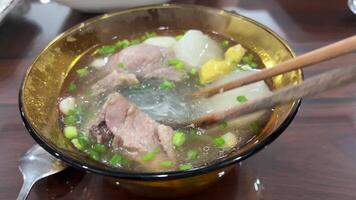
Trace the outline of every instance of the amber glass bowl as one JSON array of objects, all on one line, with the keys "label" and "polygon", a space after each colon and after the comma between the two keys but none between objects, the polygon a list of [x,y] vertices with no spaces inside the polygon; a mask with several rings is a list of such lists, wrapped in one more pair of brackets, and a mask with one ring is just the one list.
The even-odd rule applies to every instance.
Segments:
[{"label": "amber glass bowl", "polygon": [[[294,53],[286,43],[276,34],[268,28],[246,17],[226,11],[200,6],[164,4],[137,8],[116,13],[106,14],[86,21],[72,28],[55,38],[40,54],[27,71],[20,90],[19,103],[21,114],[26,127],[31,135],[43,148],[56,157],[76,168],[107,176],[115,181],[119,181],[121,186],[146,196],[174,196],[186,194],[199,190],[209,185],[228,172],[234,164],[247,158],[260,150],[270,143],[282,133],[291,122],[296,114],[300,104],[300,100],[283,105],[275,107],[271,119],[259,134],[252,140],[237,151],[230,157],[210,165],[186,171],[180,171],[156,173],[134,173],[108,167],[91,159],[87,155],[76,150],[61,132],[58,119],[59,114],[57,106],[57,100],[62,85],[67,74],[80,58],[85,54],[87,50],[101,44],[111,44],[115,38],[129,38],[134,33],[140,33],[162,29],[182,30],[191,29],[197,29],[209,32],[214,32],[233,39],[257,53],[266,67],[271,67],[283,61],[294,57]],[[278,76],[273,79],[274,86],[278,88],[298,83],[303,80],[302,71],[295,71]]]}]

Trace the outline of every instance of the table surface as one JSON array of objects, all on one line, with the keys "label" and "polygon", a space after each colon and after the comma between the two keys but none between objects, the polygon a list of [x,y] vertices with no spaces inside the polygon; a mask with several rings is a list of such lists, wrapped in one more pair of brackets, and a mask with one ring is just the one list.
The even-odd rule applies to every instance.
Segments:
[{"label": "table surface", "polygon": [[[287,199],[291,200],[309,199],[334,199],[343,200],[356,198],[356,83],[343,88],[334,90],[311,98],[305,98],[298,114],[291,126],[274,142],[266,149],[243,162],[239,169],[235,169],[218,183],[206,191],[183,199]],[[35,143],[22,124],[18,109],[18,90],[25,71],[42,48],[57,35],[75,24],[94,16],[90,14],[83,14],[53,2],[27,0],[28,5],[22,7],[23,14],[13,12],[0,27],[0,191],[0,199],[15,199],[22,183],[22,178],[17,166],[19,156]],[[346,5],[346,0],[330,0],[316,1],[302,0],[296,1],[274,0],[222,0],[218,1],[200,0],[178,0],[177,2],[201,4],[236,11],[268,26],[286,39],[293,49],[299,54],[352,35],[356,33],[356,16],[351,14]],[[69,169],[63,172],[38,182],[30,193],[29,199],[141,199],[109,183],[100,176],[81,172],[74,169]],[[350,54],[305,70],[305,76],[309,77],[326,70],[356,62],[356,54]]]}]

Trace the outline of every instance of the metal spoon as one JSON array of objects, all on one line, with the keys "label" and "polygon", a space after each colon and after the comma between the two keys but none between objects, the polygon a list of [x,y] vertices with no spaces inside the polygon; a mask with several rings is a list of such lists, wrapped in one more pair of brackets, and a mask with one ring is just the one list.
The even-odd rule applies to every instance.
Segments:
[{"label": "metal spoon", "polygon": [[25,200],[27,197],[33,185],[39,180],[43,178],[59,172],[63,170],[67,167],[63,162],[55,158],[44,150],[40,146],[36,144],[29,149],[20,159],[19,169],[22,173],[24,182],[17,198],[17,200]]}]

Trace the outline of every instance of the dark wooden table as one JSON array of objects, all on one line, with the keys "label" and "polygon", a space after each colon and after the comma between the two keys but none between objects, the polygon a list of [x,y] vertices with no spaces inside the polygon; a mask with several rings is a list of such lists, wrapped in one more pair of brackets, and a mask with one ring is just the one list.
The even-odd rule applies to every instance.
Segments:
[{"label": "dark wooden table", "polygon": [[[263,151],[243,162],[241,166],[207,191],[183,199],[296,199],[351,200],[356,199],[356,84],[313,97],[304,99],[301,109],[294,122],[275,142]],[[22,125],[17,105],[18,91],[24,72],[42,48],[58,34],[75,24],[94,16],[89,14],[81,14],[66,7],[55,3],[42,4],[38,1],[29,1],[29,11],[22,15],[9,17],[0,27],[0,200],[15,199],[22,183],[22,178],[17,166],[19,156],[35,143]],[[255,0],[183,1],[177,2],[194,3],[228,9],[233,9],[270,27],[288,41],[294,50],[299,54],[352,35],[356,33],[356,15],[352,15],[346,5],[346,0],[327,0],[319,1],[301,0],[297,1],[275,0]],[[34,186],[29,199],[141,199],[107,182],[103,177],[84,173],[71,168],[61,173],[41,181]],[[306,70],[305,75],[309,77],[322,71],[356,62],[356,54],[350,54]]]}]

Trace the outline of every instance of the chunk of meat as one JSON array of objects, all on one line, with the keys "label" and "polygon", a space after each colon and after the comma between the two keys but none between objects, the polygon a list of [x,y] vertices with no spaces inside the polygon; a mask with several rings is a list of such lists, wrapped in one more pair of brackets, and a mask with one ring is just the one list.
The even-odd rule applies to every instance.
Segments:
[{"label": "chunk of meat", "polygon": [[[183,72],[177,70],[167,64],[167,61],[172,58],[174,58],[174,54],[173,51],[167,48],[157,46],[148,44],[138,44],[126,48],[110,57],[107,66],[108,69],[117,71],[122,72],[126,71],[134,74],[139,77],[146,78],[166,78],[173,81],[180,81],[182,76],[183,76]],[[117,67],[121,62],[125,69],[121,69]]]},{"label": "chunk of meat", "polygon": [[133,74],[124,73],[120,73],[116,71],[113,71],[107,75],[103,78],[98,81],[94,84],[92,85],[91,90],[93,91],[94,95],[97,94],[114,89],[115,87],[119,85],[124,86],[129,85],[138,84],[139,82],[135,75]]},{"label": "chunk of meat", "polygon": [[[91,136],[93,136],[99,142],[107,141],[108,138],[112,140],[111,144],[113,148],[123,147],[129,151],[132,159],[142,163],[141,157],[146,153],[155,151],[155,149],[160,148],[161,150],[156,157],[154,162],[143,163],[151,170],[159,170],[158,161],[168,160],[175,161],[175,156],[171,139],[173,132],[172,128],[158,123],[145,113],[139,110],[137,106],[131,103],[118,93],[114,93],[109,96],[102,109],[96,121],[98,123],[93,125],[90,129]],[[104,123],[105,129],[103,126]]]}]

